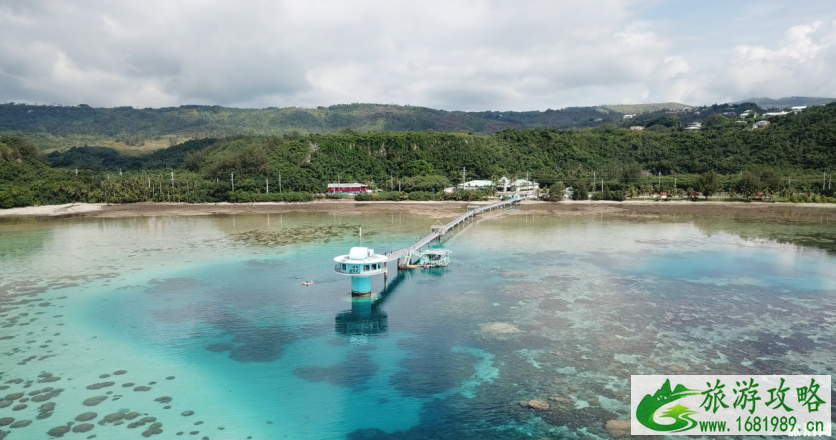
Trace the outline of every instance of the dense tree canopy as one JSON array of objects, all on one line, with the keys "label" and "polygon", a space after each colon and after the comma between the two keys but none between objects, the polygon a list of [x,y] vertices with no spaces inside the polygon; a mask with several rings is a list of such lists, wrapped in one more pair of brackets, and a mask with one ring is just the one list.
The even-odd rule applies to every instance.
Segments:
[{"label": "dense tree canopy", "polygon": [[718,115],[697,132],[671,128],[658,131],[634,131],[612,125],[583,130],[509,129],[488,135],[428,131],[363,133],[349,130],[333,134],[266,136],[242,136],[193,140],[145,155],[126,155],[105,147],[79,147],[49,154],[47,167],[41,154],[24,138],[6,135],[0,138],[0,190],[5,196],[3,206],[81,200],[170,200],[193,201],[240,200],[245,196],[230,194],[234,182],[236,192],[267,195],[268,188],[301,193],[323,193],[328,182],[361,181],[389,191],[435,193],[462,180],[463,171],[467,179],[532,178],[547,187],[561,180],[577,188],[588,186],[594,190],[627,191],[631,186],[642,192],[691,188],[702,189],[704,195],[721,191],[738,191],[747,196],[766,190],[777,193],[786,189],[827,194],[831,187],[827,173],[836,168],[836,103],[773,119],[770,127],[754,130]]}]

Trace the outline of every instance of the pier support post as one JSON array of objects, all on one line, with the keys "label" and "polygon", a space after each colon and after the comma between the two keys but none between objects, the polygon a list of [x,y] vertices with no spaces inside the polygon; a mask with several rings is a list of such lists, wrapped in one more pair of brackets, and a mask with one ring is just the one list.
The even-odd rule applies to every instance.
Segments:
[{"label": "pier support post", "polygon": [[371,277],[365,276],[367,277],[356,276],[352,276],[351,281],[352,295],[363,295],[371,293]]}]

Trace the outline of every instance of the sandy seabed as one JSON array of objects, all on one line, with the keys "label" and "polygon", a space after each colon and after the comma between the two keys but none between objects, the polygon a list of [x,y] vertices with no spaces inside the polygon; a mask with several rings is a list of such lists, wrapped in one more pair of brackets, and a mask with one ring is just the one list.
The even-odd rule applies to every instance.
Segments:
[{"label": "sandy seabed", "polygon": [[[260,214],[290,212],[338,212],[343,215],[398,212],[442,218],[453,216],[465,211],[468,206],[488,204],[492,202],[356,202],[352,200],[323,200],[305,203],[286,203],[276,202],[254,203],[213,203],[199,204],[177,203],[90,204],[85,203],[26,207],[0,210],[0,218],[21,217],[49,217],[72,216],[115,218],[162,216],[182,216],[228,214]],[[520,203],[516,209],[495,211],[489,215],[521,215],[548,214],[552,215],[659,214],[731,215],[738,216],[766,217],[787,214],[836,216],[836,204],[814,204],[702,201],[698,202],[682,201],[661,202],[646,200],[619,202],[566,201],[557,203],[527,200]]]}]

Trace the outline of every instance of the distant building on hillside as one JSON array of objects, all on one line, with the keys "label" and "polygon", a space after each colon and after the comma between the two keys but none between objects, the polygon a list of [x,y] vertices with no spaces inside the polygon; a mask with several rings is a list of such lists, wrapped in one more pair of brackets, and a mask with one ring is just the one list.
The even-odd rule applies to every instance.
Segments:
[{"label": "distant building on hillside", "polygon": [[632,126],[631,125],[630,130],[637,131],[643,131],[644,129],[644,127],[642,126]]},{"label": "distant building on hillside", "polygon": [[692,122],[684,129],[687,130],[701,130],[701,123],[699,122]]},{"label": "distant building on hillside", "polygon": [[793,112],[798,113],[806,109],[808,107],[806,106],[795,106],[791,107],[791,109]]},{"label": "distant building on hillside", "polygon": [[532,181],[527,180],[523,179],[518,179],[512,183],[516,191],[533,191],[539,189],[539,184]]},{"label": "distant building on hillside", "polygon": [[494,182],[490,180],[472,180],[456,186],[460,189],[471,190],[476,190],[489,189],[494,186]]},{"label": "distant building on hillside", "polygon": [[530,191],[534,190],[539,189],[539,184],[525,179],[519,179],[512,181],[506,177],[502,176],[495,184],[496,190],[501,191]]},{"label": "distant building on hillside", "polygon": [[789,114],[789,112],[783,111],[779,112],[769,112],[764,114],[764,116],[768,117],[772,117],[783,116]]},{"label": "distant building on hillside", "polygon": [[635,114],[625,114],[624,116],[623,114],[623,119],[631,119],[635,117]]},{"label": "distant building on hillside", "polygon": [[770,125],[770,122],[765,120],[763,120],[755,122],[754,127],[755,128],[764,128]]},{"label": "distant building on hillside", "polygon": [[359,183],[328,183],[328,194],[339,195],[353,195],[370,192],[369,191],[368,185]]}]

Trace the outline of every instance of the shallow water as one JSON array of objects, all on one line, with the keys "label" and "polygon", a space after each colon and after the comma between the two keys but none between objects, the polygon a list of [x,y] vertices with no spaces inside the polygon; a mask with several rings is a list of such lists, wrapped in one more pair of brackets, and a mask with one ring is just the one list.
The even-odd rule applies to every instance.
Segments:
[{"label": "shallow water", "polygon": [[[629,418],[629,378],[631,374],[831,374],[835,365],[836,275],[833,225],[808,220],[782,224],[722,218],[676,218],[512,216],[481,219],[450,236],[443,245],[453,251],[453,263],[447,269],[417,270],[374,280],[374,298],[351,301],[349,279],[333,272],[332,258],[359,244],[357,229],[363,226],[363,244],[382,252],[402,246],[429,231],[436,219],[407,215],[340,215],[295,213],[274,215],[8,221],[0,223],[0,373],[1,396],[53,387],[64,391],[42,402],[14,402],[0,409],[0,416],[33,421],[28,426],[10,429],[8,439],[48,438],[47,432],[88,411],[97,413],[90,433],[100,439],[140,437],[151,425],[129,426],[147,415],[162,424],[160,438],[174,437],[223,439],[532,438],[611,438],[606,421]],[[553,397],[548,411],[523,409],[518,401]],[[131,422],[101,423],[105,415],[140,412]],[[53,401],[56,407],[44,419],[40,406]],[[84,406],[85,398],[107,396],[95,406]],[[91,390],[87,386],[111,382],[115,384]],[[315,286],[300,285],[313,278]]]}]

